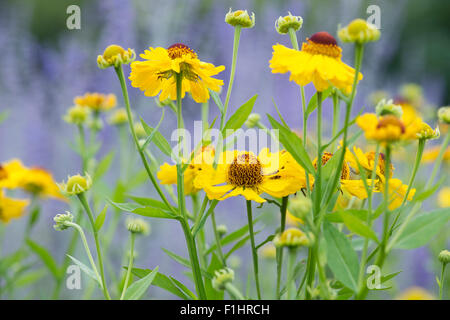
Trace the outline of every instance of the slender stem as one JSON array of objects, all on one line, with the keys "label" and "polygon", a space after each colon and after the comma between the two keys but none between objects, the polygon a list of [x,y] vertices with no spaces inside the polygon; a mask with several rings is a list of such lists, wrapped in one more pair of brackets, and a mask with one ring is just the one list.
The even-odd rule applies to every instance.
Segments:
[{"label": "slender stem", "polygon": [[78,196],[79,200],[86,212],[90,221],[93,232],[94,237],[97,251],[97,257],[98,259],[101,278],[102,284],[102,288],[106,299],[110,300],[111,298],[108,291],[106,284],[106,280],[105,278],[103,262],[99,240],[98,233],[95,226],[95,222],[93,214],[89,205],[87,201],[84,193],[79,193]]},{"label": "slender stem", "polygon": [[82,168],[83,174],[87,169],[87,162],[86,151],[85,138],[85,134],[84,129],[82,125],[78,125],[79,136],[80,140],[80,150],[82,162]]},{"label": "slender stem", "polygon": [[[337,94],[333,94],[332,96],[333,102],[333,116],[332,133],[332,137],[336,136],[338,131],[340,120],[339,98]],[[334,140],[332,144],[331,148],[333,152],[336,150],[336,140]]]},{"label": "slender stem", "polygon": [[252,252],[254,274],[257,292],[257,295],[259,300],[261,299],[260,284],[259,280],[258,259],[257,250],[256,248],[254,236],[253,222],[252,211],[252,205],[250,200],[246,200],[247,208],[248,224],[250,236]]},{"label": "slender stem", "polygon": [[132,267],[133,269],[134,252],[135,238],[135,234],[134,232],[130,232],[130,252],[129,263],[125,280],[120,300],[123,300],[125,296],[125,295],[128,285],[131,275]]},{"label": "slender stem", "polygon": [[220,129],[223,129],[225,122],[231,94],[235,76],[236,67],[238,50],[239,46],[240,39],[241,27],[236,25],[234,35],[233,50],[232,63],[229,81],[224,106],[224,110],[223,115],[221,118],[221,122]]},{"label": "slender stem", "polygon": [[450,130],[448,130],[446,134],[445,138],[441,146],[441,148],[437,158],[436,158],[432,173],[427,183],[426,188],[426,189],[430,188],[434,181],[440,167],[448,146],[450,142]]},{"label": "slender stem", "polygon": [[443,294],[444,280],[444,276],[446,265],[448,263],[442,263],[441,274],[440,278],[439,293],[439,299],[442,300],[443,298]]},{"label": "slender stem", "polygon": [[245,300],[245,299],[240,291],[230,282],[229,282],[225,284],[225,288],[231,296],[235,298],[237,300]]},{"label": "slender stem", "polygon": [[[276,295],[277,299],[281,299],[281,277],[283,258],[283,252],[282,248],[277,247],[276,252],[277,252],[276,256],[277,260],[277,274],[276,291]],[[288,201],[288,197],[283,197],[282,202],[282,204],[280,210],[281,222],[280,229],[280,233],[283,233],[285,229],[286,223],[286,218]]]},{"label": "slender stem", "polygon": [[322,169],[322,92],[317,92],[317,99],[318,103],[317,108],[317,174],[315,182],[314,203],[314,211],[316,218],[320,210],[321,195],[322,195],[321,191]]},{"label": "slender stem", "polygon": [[221,260],[223,268],[224,267],[226,267],[226,260],[224,256],[222,248],[221,241],[217,228],[215,216],[215,212],[213,211],[212,210],[211,217],[212,225],[216,243],[217,251],[220,260]]},{"label": "slender stem", "polygon": [[295,280],[294,278],[295,264],[297,256],[297,252],[296,248],[289,248],[288,254],[287,275],[286,285],[287,291],[287,300],[292,300],[294,296],[295,290]]}]

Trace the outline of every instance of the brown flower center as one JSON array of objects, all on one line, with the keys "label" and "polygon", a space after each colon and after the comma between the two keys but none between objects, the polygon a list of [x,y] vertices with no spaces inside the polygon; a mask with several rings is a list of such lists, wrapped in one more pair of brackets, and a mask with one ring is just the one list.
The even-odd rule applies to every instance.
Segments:
[{"label": "brown flower center", "polygon": [[8,175],[7,174],[6,170],[0,165],[0,180],[6,179]]},{"label": "brown flower center", "polygon": [[251,154],[246,153],[237,156],[229,167],[227,177],[228,183],[237,187],[254,187],[258,185],[262,182],[263,178],[262,171],[262,166],[257,157]]},{"label": "brown flower center", "polygon": [[[379,156],[377,165],[380,170],[380,172],[384,177],[385,173],[385,166],[386,168],[385,161],[385,156],[383,153],[379,153]],[[366,156],[370,163],[372,162],[374,165],[375,157],[375,152],[373,151],[366,153]],[[392,177],[394,169],[394,168],[391,162],[390,164],[390,168],[389,173],[390,177]]]},{"label": "brown flower center", "polygon": [[307,38],[307,43],[303,43],[302,47],[302,51],[304,51],[314,55],[316,54],[320,54],[335,58],[340,58],[342,50],[337,44],[335,38],[328,33],[323,31],[324,32],[319,32],[314,34],[309,38]]},{"label": "brown flower center", "polygon": [[[342,181],[343,180],[348,180],[350,177],[350,170],[348,165],[345,161],[343,164],[341,176]],[[323,166],[333,157],[333,153],[325,152],[322,156],[322,166]],[[314,168],[317,169],[317,160],[316,158],[313,162]]]},{"label": "brown flower center", "polygon": [[401,120],[395,116],[393,115],[386,115],[380,119],[377,125],[377,129],[389,127],[387,126],[394,126],[400,128],[401,132],[401,133],[405,133],[405,126]]},{"label": "brown flower center", "polygon": [[197,54],[190,48],[186,45],[182,43],[175,43],[168,48],[168,54],[171,59],[181,58],[183,56],[187,54],[190,54],[193,58],[197,58]]}]

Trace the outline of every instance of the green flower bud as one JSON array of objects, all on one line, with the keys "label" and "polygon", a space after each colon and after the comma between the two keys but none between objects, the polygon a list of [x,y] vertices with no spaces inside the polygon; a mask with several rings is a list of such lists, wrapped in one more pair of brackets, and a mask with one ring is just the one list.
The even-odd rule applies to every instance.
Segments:
[{"label": "green flower bud", "polygon": [[450,124],[450,106],[444,106],[446,107],[441,107],[438,111],[438,115],[439,121],[444,122],[442,123]]},{"label": "green flower bud", "polygon": [[245,124],[248,128],[252,128],[257,127],[260,121],[261,117],[260,115],[256,113],[251,113],[253,114],[250,114],[245,123]]},{"label": "green flower bud", "polygon": [[116,110],[115,111],[110,117],[109,116],[108,123],[111,125],[119,126],[127,123],[128,121],[128,116],[126,110],[127,109],[121,108]]},{"label": "green flower bud", "polygon": [[376,41],[380,38],[380,32],[375,25],[369,23],[362,19],[355,19],[346,27],[338,29],[338,37],[344,42],[351,42],[364,43]]},{"label": "green flower bud", "polygon": [[285,230],[282,234],[278,234],[273,241],[276,247],[281,247],[296,248],[302,246],[310,246],[312,243],[314,238],[312,234],[307,235],[299,229],[292,228]]},{"label": "green flower bud", "polygon": [[90,113],[90,109],[86,107],[75,105],[69,109],[67,113],[63,118],[67,123],[69,123],[77,125],[81,125],[85,123],[88,118]]},{"label": "green flower bud", "polygon": [[415,105],[420,104],[422,103],[423,99],[423,91],[422,87],[416,84],[412,83],[407,83],[409,84],[404,84],[400,89],[400,95],[409,102]]},{"label": "green flower bud", "polygon": [[137,137],[139,139],[145,139],[147,136],[146,132],[143,126],[140,122],[136,122],[134,125],[134,129]]},{"label": "green flower bud", "polygon": [[151,228],[150,229],[150,224],[144,220],[139,218],[128,218],[126,221],[126,225],[128,230],[133,233],[138,234],[146,235],[150,234]]},{"label": "green flower bud", "polygon": [[228,231],[227,226],[223,224],[217,226],[217,231],[220,237],[223,237]]},{"label": "green flower bud", "polygon": [[253,12],[250,18],[250,16],[247,11],[248,10],[240,10],[234,11],[230,8],[229,12],[226,14],[225,18],[225,22],[235,27],[239,26],[243,28],[251,28],[254,26],[255,22],[255,16]]},{"label": "green flower bud", "polygon": [[312,207],[312,203],[310,199],[301,195],[300,196],[294,197],[289,201],[288,208],[289,212],[296,217],[303,220],[310,214]]},{"label": "green flower bud", "polygon": [[120,46],[114,44],[107,47],[102,55],[97,56],[97,63],[99,68],[104,69],[112,66],[117,67],[123,64],[128,64],[133,61],[134,61],[136,56],[135,51],[129,48],[126,50]]},{"label": "green flower bud", "polygon": [[67,210],[65,214],[57,214],[54,218],[55,225],[53,226],[55,230],[60,231],[64,230],[70,227],[65,224],[67,222],[73,222],[73,215],[69,212]]},{"label": "green flower bud", "polygon": [[92,180],[88,173],[83,177],[82,175],[69,176],[67,181],[65,184],[64,182],[59,185],[61,192],[67,195],[77,195],[85,192],[91,188],[92,184]]},{"label": "green flower bud", "polygon": [[402,107],[399,105],[394,104],[392,99],[386,101],[386,99],[382,99],[377,105],[375,109],[376,109],[376,113],[378,117],[383,116],[389,115],[393,115],[398,118],[401,118],[403,113]]},{"label": "green flower bud", "polygon": [[228,261],[227,261],[230,267],[234,269],[239,269],[241,267],[242,263],[242,261],[240,257],[235,255],[233,255],[229,257]]},{"label": "green flower bud", "polygon": [[219,291],[224,290],[226,284],[234,281],[234,272],[232,269],[228,268],[223,268],[225,269],[216,270],[214,273],[215,275],[213,279],[212,284],[213,288]]},{"label": "green flower bud", "polygon": [[104,125],[103,126],[103,121],[102,119],[98,117],[94,117],[88,124],[90,129],[94,131],[98,131],[102,130]]},{"label": "green flower bud", "polygon": [[448,250],[443,250],[439,253],[438,258],[441,263],[446,264],[450,262],[450,251]]},{"label": "green flower bud", "polygon": [[417,133],[417,137],[420,139],[425,139],[427,140],[436,139],[440,137],[440,131],[438,126],[434,131],[428,124],[427,124],[424,122],[423,121],[421,130]]},{"label": "green flower bud", "polygon": [[295,31],[297,31],[302,27],[303,21],[302,17],[300,16],[294,16],[289,12],[288,11],[288,15],[283,17],[280,16],[275,22],[275,28],[279,34],[287,34],[291,28]]}]

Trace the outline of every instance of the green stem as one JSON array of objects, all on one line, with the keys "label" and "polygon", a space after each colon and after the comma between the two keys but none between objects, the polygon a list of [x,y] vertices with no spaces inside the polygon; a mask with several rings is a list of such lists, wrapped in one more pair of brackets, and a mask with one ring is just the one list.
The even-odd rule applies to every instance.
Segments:
[{"label": "green stem", "polygon": [[83,174],[87,169],[87,160],[86,151],[85,138],[85,134],[84,129],[82,125],[78,125],[79,136],[80,140],[80,150],[82,161],[82,168]]},{"label": "green stem", "polygon": [[226,260],[224,256],[222,248],[221,241],[217,228],[215,216],[215,212],[213,211],[212,210],[211,217],[212,225],[216,243],[217,251],[220,260],[221,260],[223,268],[224,267],[226,267]]},{"label": "green stem", "polygon": [[[336,136],[338,131],[340,120],[339,98],[337,94],[333,94],[332,96],[333,102],[333,116],[332,133],[332,137]],[[333,152],[336,150],[336,140],[334,140],[332,144],[331,148]]]},{"label": "green stem", "polygon": [[259,300],[261,300],[260,284],[259,279],[258,260],[258,256],[256,247],[255,242],[253,224],[252,209],[252,205],[250,200],[246,200],[247,208],[248,224],[250,236],[252,252],[253,262],[254,275],[255,279],[257,294]]},{"label": "green stem", "polygon": [[123,300],[125,296],[125,295],[128,285],[131,276],[131,272],[133,267],[134,253],[135,237],[135,233],[131,232],[130,233],[130,252],[129,263],[125,280],[120,300]]},{"label": "green stem", "polygon": [[103,261],[102,257],[100,244],[99,241],[98,232],[95,226],[95,222],[93,214],[87,201],[84,193],[77,194],[79,199],[88,216],[92,228],[95,241],[95,243],[97,251],[97,256],[99,264],[103,292],[106,299],[109,300],[111,299],[106,285],[106,281],[104,271]]},{"label": "green stem", "polygon": [[295,280],[294,278],[295,264],[297,256],[297,252],[296,248],[289,248],[288,254],[287,275],[286,285],[287,291],[287,300],[292,300],[294,296],[295,290]]},{"label": "green stem", "polygon": [[225,285],[225,288],[229,294],[237,300],[245,300],[245,299],[242,294],[231,282],[227,282]]},{"label": "green stem", "polygon": [[[281,277],[283,258],[283,252],[282,248],[277,247],[276,252],[277,252],[276,256],[277,260],[277,274],[276,291],[276,295],[277,299],[281,299]],[[280,228],[280,233],[283,233],[285,229],[286,223],[286,218],[288,201],[288,197],[283,197],[282,202],[282,204],[280,210],[281,221]]]},{"label": "green stem", "polygon": [[439,293],[439,299],[442,300],[443,298],[443,294],[444,280],[444,276],[446,265],[446,263],[442,263],[441,274],[440,278]]},{"label": "green stem", "polygon": [[445,153],[450,142],[450,130],[448,130],[446,134],[445,138],[441,146],[441,148],[437,158],[436,158],[432,173],[427,183],[426,188],[426,189],[430,188],[434,181],[442,162]]}]

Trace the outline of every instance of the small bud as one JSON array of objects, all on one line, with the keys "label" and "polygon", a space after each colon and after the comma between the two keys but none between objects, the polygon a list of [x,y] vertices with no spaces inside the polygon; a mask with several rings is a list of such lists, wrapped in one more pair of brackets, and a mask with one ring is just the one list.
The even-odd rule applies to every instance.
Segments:
[{"label": "small bud", "polygon": [[223,268],[225,269],[216,270],[214,273],[215,275],[213,279],[212,284],[213,288],[219,291],[225,289],[225,285],[230,282],[234,282],[234,272],[232,269],[228,268]]},{"label": "small bud", "polygon": [[251,28],[254,26],[255,22],[255,16],[253,12],[250,18],[249,14],[248,14],[247,10],[240,10],[234,11],[230,8],[229,12],[226,14],[225,18],[225,22],[235,27],[239,26],[243,28]]},{"label": "small bud", "polygon": [[134,125],[134,130],[138,139],[145,139],[147,136],[146,132],[143,126],[140,122],[136,122]]},{"label": "small bud", "polygon": [[450,106],[444,106],[446,107],[441,107],[438,111],[438,115],[439,121],[444,122],[442,123],[450,124]]},{"label": "small bud", "polygon": [[260,115],[256,113],[251,113],[253,114],[250,114],[245,123],[245,124],[248,128],[252,128],[257,127],[260,121],[261,117]]},{"label": "small bud", "polygon": [[67,113],[63,118],[67,123],[69,123],[77,125],[81,125],[85,123],[88,118],[90,113],[90,109],[82,106],[76,105],[69,109]]},{"label": "small bud", "polygon": [[448,250],[443,250],[439,253],[438,257],[439,261],[444,264],[446,264],[450,262],[450,251]]},{"label": "small bud", "polygon": [[73,215],[69,212],[67,210],[65,214],[57,214],[54,218],[55,225],[53,226],[55,230],[60,231],[64,230],[70,227],[65,224],[67,222],[73,222]]},{"label": "small bud", "polygon": [[412,83],[407,83],[409,84],[404,84],[400,89],[400,94],[402,98],[415,105],[419,105],[422,103],[423,99],[423,91],[422,87],[416,84]]},{"label": "small bud", "polygon": [[94,117],[89,123],[88,125],[91,130],[94,131],[100,131],[104,128],[103,121],[102,119],[98,117]]},{"label": "small bud", "polygon": [[313,237],[312,233],[308,236],[300,230],[295,228],[285,230],[282,234],[278,234],[273,241],[276,247],[283,247],[296,248],[302,246],[308,246],[312,244]]},{"label": "small bud", "polygon": [[223,224],[217,226],[217,231],[220,237],[223,237],[228,231],[227,226]]},{"label": "small bud", "polygon": [[383,100],[379,101],[375,109],[376,109],[376,113],[378,117],[383,116],[389,115],[393,115],[398,118],[401,118],[403,114],[403,111],[401,106],[393,103],[393,101],[391,98],[390,100],[382,99]]},{"label": "small bud", "polygon": [[262,248],[261,254],[262,253],[263,258],[270,260],[272,260],[276,258],[276,247],[271,243],[270,243],[266,245]]},{"label": "small bud", "polygon": [[83,177],[82,175],[69,176],[67,181],[65,184],[64,182],[59,185],[60,188],[62,193],[69,195],[77,195],[85,192],[91,188],[92,184],[92,180],[88,173]]},{"label": "small bud", "polygon": [[119,126],[127,123],[128,119],[128,116],[126,110],[123,108],[119,108],[121,109],[118,109],[109,117],[108,122],[111,125]]},{"label": "small bud", "polygon": [[386,99],[390,96],[389,95],[388,92],[382,90],[379,90],[375,91],[369,95],[369,101],[371,104],[376,106],[381,100]]},{"label": "small bud", "polygon": [[424,121],[420,130],[417,134],[417,137],[420,139],[425,139],[427,140],[436,139],[440,137],[440,133],[439,128],[438,126],[434,131],[428,124],[427,125]]},{"label": "small bud", "polygon": [[338,37],[344,42],[349,42],[364,43],[376,41],[380,38],[380,32],[374,24],[369,23],[362,19],[355,19],[347,26],[338,30]]},{"label": "small bud", "polygon": [[300,16],[294,16],[289,12],[288,11],[288,15],[283,17],[280,16],[275,22],[275,27],[278,33],[283,34],[287,34],[291,28],[295,31],[297,31],[302,27],[303,21],[302,17]]},{"label": "small bud", "polygon": [[289,212],[294,216],[300,219],[304,220],[308,216],[311,211],[312,207],[312,203],[310,199],[301,195],[300,196],[292,198],[288,205]]},{"label": "small bud", "polygon": [[150,234],[151,228],[150,230],[150,225],[145,221],[143,219],[135,218],[128,218],[126,221],[126,225],[128,230],[133,233],[138,234],[146,235]]},{"label": "small bud", "polygon": [[104,69],[112,66],[117,67],[123,64],[128,64],[134,60],[136,56],[134,50],[130,49],[126,50],[118,45],[109,45],[105,50],[103,54],[97,57],[97,63],[99,68]]},{"label": "small bud", "polygon": [[229,257],[228,261],[227,261],[230,267],[234,269],[239,269],[241,267],[242,263],[242,261],[240,257],[236,255],[233,255]]}]

